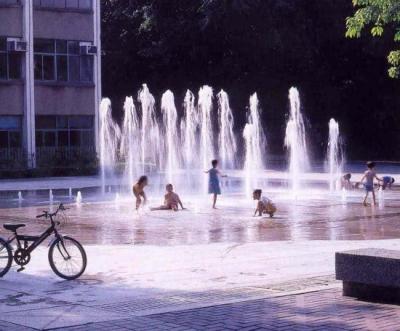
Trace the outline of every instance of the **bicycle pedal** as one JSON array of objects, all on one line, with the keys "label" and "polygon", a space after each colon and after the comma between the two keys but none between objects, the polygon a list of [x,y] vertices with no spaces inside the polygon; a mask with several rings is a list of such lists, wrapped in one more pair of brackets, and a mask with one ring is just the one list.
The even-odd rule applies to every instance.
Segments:
[{"label": "bicycle pedal", "polygon": [[17,269],[17,272],[21,272],[26,269],[24,267],[20,267],[22,268]]}]

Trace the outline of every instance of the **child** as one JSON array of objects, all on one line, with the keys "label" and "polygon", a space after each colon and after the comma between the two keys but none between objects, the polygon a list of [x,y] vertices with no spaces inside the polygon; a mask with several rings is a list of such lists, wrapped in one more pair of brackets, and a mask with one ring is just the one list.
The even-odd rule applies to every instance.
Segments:
[{"label": "child", "polygon": [[140,198],[143,198],[143,205],[145,205],[147,201],[147,199],[146,195],[144,191],[144,187],[148,185],[148,180],[147,176],[141,176],[136,184],[132,188],[134,196],[136,197],[136,209],[137,211],[142,203],[142,199]]},{"label": "child", "polygon": [[341,188],[343,189],[349,190],[353,188],[350,179],[351,179],[351,175],[352,174],[348,173],[343,176],[342,176],[340,180]]},{"label": "child", "polygon": [[382,186],[381,184],[382,190],[385,190],[387,188],[391,189],[392,186],[395,181],[395,179],[393,177],[389,176],[384,176],[382,179]]},{"label": "child", "polygon": [[375,206],[376,202],[376,201],[374,189],[374,181],[375,177],[378,181],[382,181],[381,179],[377,177],[375,170],[375,163],[370,161],[368,162],[367,163],[367,167],[368,169],[364,174],[360,182],[362,183],[365,179],[365,183],[364,185],[366,192],[366,194],[363,203],[364,206],[367,206],[367,199],[370,191],[372,194],[373,199],[373,203]]},{"label": "child", "polygon": [[167,183],[166,188],[167,193],[165,194],[164,201],[164,205],[155,208],[151,208],[152,211],[159,210],[171,210],[178,211],[178,205],[180,205],[183,211],[185,209],[179,197],[179,195],[173,192],[173,186],[172,184],[168,184]]},{"label": "child", "polygon": [[254,216],[256,216],[258,212],[259,217],[263,215],[261,214],[268,214],[272,218],[277,209],[273,202],[268,198],[267,197],[262,195],[262,190],[260,189],[256,189],[253,193],[253,199],[258,201],[256,209],[254,213]]},{"label": "child", "polygon": [[220,195],[221,193],[220,185],[219,180],[219,176],[223,177],[227,177],[227,175],[222,175],[217,168],[218,164],[218,160],[212,160],[212,168],[205,172],[209,174],[208,192],[209,194],[213,194],[213,209],[217,209],[216,207],[217,195]]}]

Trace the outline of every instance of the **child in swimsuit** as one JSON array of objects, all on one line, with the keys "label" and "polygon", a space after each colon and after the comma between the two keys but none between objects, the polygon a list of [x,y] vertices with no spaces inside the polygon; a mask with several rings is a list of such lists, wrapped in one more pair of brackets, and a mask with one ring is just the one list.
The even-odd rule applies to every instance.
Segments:
[{"label": "child in swimsuit", "polygon": [[364,206],[367,206],[367,199],[370,191],[372,194],[373,199],[373,203],[375,206],[376,202],[374,187],[374,179],[377,179],[378,181],[382,181],[382,179],[378,178],[375,171],[375,163],[370,161],[368,162],[367,163],[367,171],[365,171],[364,175],[361,180],[360,182],[363,183],[365,179],[365,181],[364,185],[366,192],[366,194],[363,203]]},{"label": "child in swimsuit", "polygon": [[148,180],[147,176],[141,176],[136,184],[132,186],[134,187],[132,189],[134,195],[136,198],[136,209],[137,211],[142,203],[142,198],[143,200],[143,205],[145,205],[147,201],[147,199],[146,195],[144,191],[144,187],[147,186],[148,182]]},{"label": "child in swimsuit", "polygon": [[183,211],[184,208],[179,196],[179,195],[174,192],[173,191],[173,186],[172,184],[168,184],[167,186],[166,184],[166,191],[167,191],[164,197],[164,204],[161,206],[153,208],[151,208],[152,211],[157,210],[171,210],[178,211],[178,206],[180,205]]},{"label": "child in swimsuit", "polygon": [[221,174],[219,170],[217,168],[218,164],[218,160],[213,160],[212,163],[212,168],[205,172],[209,174],[208,192],[209,194],[213,194],[213,204],[212,206],[215,210],[216,208],[217,195],[220,195],[221,193],[219,178],[219,176],[223,177],[227,177],[227,175],[225,175]]},{"label": "child in swimsuit", "polygon": [[385,176],[383,177],[382,178],[382,185],[381,183],[382,190],[385,190],[387,188],[391,189],[392,186],[395,181],[395,179],[393,177],[389,176]]},{"label": "child in swimsuit", "polygon": [[258,201],[256,209],[254,213],[254,216],[256,216],[258,212],[258,216],[262,216],[262,214],[268,214],[272,218],[277,209],[275,205],[272,201],[272,200],[262,195],[262,190],[260,189],[256,189],[253,193],[253,199]]}]

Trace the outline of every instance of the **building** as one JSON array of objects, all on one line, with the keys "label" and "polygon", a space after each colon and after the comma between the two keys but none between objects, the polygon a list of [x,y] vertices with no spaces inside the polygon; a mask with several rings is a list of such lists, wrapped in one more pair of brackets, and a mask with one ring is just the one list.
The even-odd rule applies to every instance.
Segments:
[{"label": "building", "polygon": [[98,108],[101,96],[100,21],[100,1],[96,0],[0,0],[0,168],[33,168],[51,164],[55,159],[59,162],[65,162],[81,156],[96,155],[98,123]]}]

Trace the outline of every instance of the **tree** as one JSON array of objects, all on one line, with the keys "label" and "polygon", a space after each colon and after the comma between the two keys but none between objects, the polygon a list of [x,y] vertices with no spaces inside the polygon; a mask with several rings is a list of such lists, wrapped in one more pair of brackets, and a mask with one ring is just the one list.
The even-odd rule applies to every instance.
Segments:
[{"label": "tree", "polygon": [[[377,37],[381,37],[386,29],[393,35],[394,42],[400,42],[400,0],[353,0],[353,6],[357,9],[353,16],[347,18],[346,23],[346,37],[353,38],[359,38],[363,30],[369,28],[372,36]],[[388,72],[389,76],[393,78],[398,78],[400,74],[400,49],[390,51],[387,58],[390,65]]]}]

